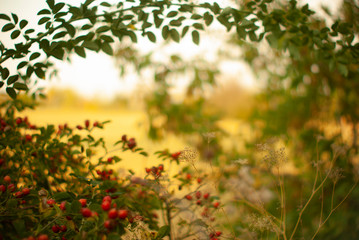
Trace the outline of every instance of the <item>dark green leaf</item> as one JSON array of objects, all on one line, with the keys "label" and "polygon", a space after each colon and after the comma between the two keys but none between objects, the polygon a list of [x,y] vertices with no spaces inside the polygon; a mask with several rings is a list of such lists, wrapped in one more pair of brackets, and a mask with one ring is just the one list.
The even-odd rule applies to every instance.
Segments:
[{"label": "dark green leaf", "polygon": [[18,16],[16,14],[12,13],[11,14],[15,24],[19,23],[18,22]]},{"label": "dark green leaf", "polygon": [[7,68],[3,68],[1,72],[3,80],[4,79],[5,80],[9,75],[9,70]]},{"label": "dark green leaf", "polygon": [[111,29],[110,28],[109,26],[102,26],[98,28],[97,27],[96,32],[99,33],[105,32]]},{"label": "dark green leaf", "polygon": [[30,61],[35,59],[39,57],[41,54],[37,52],[36,52],[32,54],[31,55],[29,59]]},{"label": "dark green leaf", "polygon": [[204,15],[204,18],[206,26],[208,26],[212,23],[214,18],[210,13],[206,12]]},{"label": "dark green leaf", "polygon": [[193,26],[195,28],[199,30],[204,30],[204,28],[202,24],[198,23],[194,23]]},{"label": "dark green leaf", "polygon": [[94,26],[87,24],[83,25],[81,28],[82,30],[86,30],[91,28]]},{"label": "dark green leaf", "polygon": [[101,39],[102,39],[107,42],[114,42],[113,38],[109,36],[105,35],[101,35],[100,38]]},{"label": "dark green leaf", "polygon": [[2,88],[4,84],[4,82],[2,80],[0,83],[0,88]]},{"label": "dark green leaf", "polygon": [[10,85],[14,83],[18,80],[19,76],[20,75],[13,75],[9,77],[7,81],[7,85]]},{"label": "dark green leaf", "polygon": [[169,33],[169,27],[168,26],[164,26],[162,29],[162,36],[165,41],[168,37]]},{"label": "dark green leaf", "polygon": [[196,14],[196,13],[192,15],[191,18],[192,19],[197,20],[202,18],[202,16],[198,14]]},{"label": "dark green leaf", "polygon": [[60,32],[54,35],[53,38],[54,39],[63,38],[61,37],[67,36],[65,35],[69,32],[65,31],[61,31],[63,32]]},{"label": "dark green leaf", "polygon": [[64,55],[64,50],[60,47],[58,47],[56,48],[50,52],[51,55],[60,60],[62,60]]},{"label": "dark green leaf", "polygon": [[137,43],[137,38],[136,34],[132,31],[128,31],[127,35],[132,39],[130,40],[134,43]]},{"label": "dark green leaf", "polygon": [[179,42],[180,41],[180,37],[178,31],[175,29],[171,29],[170,32],[171,37],[175,42]]},{"label": "dark green leaf", "polygon": [[[17,95],[16,91],[11,87],[7,87],[6,90],[7,93],[11,98],[16,99]],[[17,201],[14,199],[16,201],[16,205],[17,205]],[[9,199],[8,204],[10,201]]]},{"label": "dark green leaf", "polygon": [[28,90],[28,89],[27,85],[23,83],[15,82],[13,86],[13,88],[17,89],[18,90]]},{"label": "dark green leaf", "polygon": [[167,18],[171,18],[177,16],[178,12],[176,11],[172,11],[167,14]]},{"label": "dark green leaf", "polygon": [[6,32],[12,30],[15,26],[15,25],[11,23],[7,23],[9,24],[4,25],[2,29],[2,32]]},{"label": "dark green leaf", "polygon": [[18,235],[24,237],[22,236],[26,236],[27,232],[26,230],[25,223],[24,219],[17,219],[13,221],[12,224],[16,231]]},{"label": "dark green leaf", "polygon": [[59,193],[55,193],[53,196],[56,201],[57,202],[59,203],[63,201],[67,201],[72,200],[72,198],[70,194],[66,192],[57,192]]},{"label": "dark green leaf", "polygon": [[155,15],[154,20],[156,28],[159,28],[161,25],[163,21],[164,20],[160,18]]},{"label": "dark green leaf", "polygon": [[52,9],[54,14],[58,13],[65,5],[65,3],[57,3]]},{"label": "dark green leaf", "polygon": [[73,202],[72,200],[71,206],[69,210],[70,212],[75,214],[80,213],[81,207],[81,203],[78,201],[74,200]]},{"label": "dark green leaf", "polygon": [[192,31],[192,40],[197,46],[199,44],[200,40],[199,32],[197,30],[193,30],[195,31]]},{"label": "dark green leaf", "polygon": [[55,3],[54,0],[46,0],[46,1],[48,5],[51,9],[53,8]]},{"label": "dark green leaf", "polygon": [[82,47],[84,47],[90,50],[97,51],[99,50],[99,48],[98,44],[94,43],[96,42],[90,41],[85,41],[82,43]]},{"label": "dark green leaf", "polygon": [[183,38],[185,36],[189,29],[189,26],[185,26],[184,28],[183,26],[181,37]]},{"label": "dark green leaf", "polygon": [[17,65],[17,68],[18,70],[24,67],[24,65],[25,67],[28,62],[27,61],[23,61],[21,62]]},{"label": "dark green leaf", "polygon": [[112,5],[106,2],[101,2],[100,5],[106,7],[111,7]]},{"label": "dark green leaf", "polygon": [[35,73],[37,76],[38,77],[41,79],[45,79],[45,73],[41,68],[37,68],[33,71],[35,71]]},{"label": "dark green leaf", "polygon": [[6,20],[9,21],[11,20],[10,17],[5,14],[0,14],[0,19]]},{"label": "dark green leaf", "polygon": [[83,47],[75,46],[75,50],[76,54],[77,54],[82,57],[85,58],[86,56],[86,55],[85,51]]},{"label": "dark green leaf", "polygon": [[102,49],[102,51],[111,56],[113,55],[113,50],[110,44],[106,42],[104,42],[101,47]]},{"label": "dark green leaf", "polygon": [[19,25],[22,30],[28,23],[28,21],[26,20],[21,20]]},{"label": "dark green leaf", "polygon": [[146,34],[148,38],[150,41],[155,43],[156,41],[156,36],[151,32],[147,32]]},{"label": "dark green leaf", "polygon": [[33,29],[29,29],[25,31],[25,34],[30,34],[36,31]]},{"label": "dark green leaf", "polygon": [[11,34],[11,39],[15,39],[20,35],[20,31],[18,30],[14,30]]},{"label": "dark green leaf", "polygon": [[44,17],[40,19],[38,23],[38,25],[41,25],[49,21],[50,19],[50,17]]},{"label": "dark green leaf", "polygon": [[44,10],[40,10],[37,14],[38,15],[47,15],[52,13],[47,9],[42,9]]},{"label": "dark green leaf", "polygon": [[76,31],[75,27],[70,24],[64,24],[64,26],[69,34],[70,34],[71,37],[74,37],[76,32]]}]

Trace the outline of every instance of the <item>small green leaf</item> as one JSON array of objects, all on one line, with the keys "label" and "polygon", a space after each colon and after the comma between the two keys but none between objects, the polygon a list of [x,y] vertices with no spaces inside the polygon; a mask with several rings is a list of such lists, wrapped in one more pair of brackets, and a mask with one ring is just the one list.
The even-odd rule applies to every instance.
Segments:
[{"label": "small green leaf", "polygon": [[164,225],[166,226],[163,226],[159,229],[157,234],[156,239],[163,239],[164,237],[169,235],[170,231],[170,227],[168,225]]},{"label": "small green leaf", "polygon": [[101,2],[100,5],[106,7],[111,7],[112,5],[107,2]]},{"label": "small green leaf", "polygon": [[25,34],[30,34],[36,31],[33,29],[29,29],[25,31]]},{"label": "small green leaf", "polygon": [[76,46],[75,49],[76,54],[77,54],[82,57],[85,58],[86,58],[86,54],[85,51],[83,47]]},{"label": "small green leaf", "polygon": [[72,38],[73,37],[74,37],[76,33],[76,31],[75,27],[70,24],[64,24],[64,26]]},{"label": "small green leaf", "polygon": [[57,202],[68,201],[72,199],[71,195],[69,193],[65,192],[57,192],[59,193],[55,193],[53,196],[56,201]]},{"label": "small green leaf", "polygon": [[38,23],[38,25],[41,25],[49,21],[50,19],[50,17],[44,17],[40,19]]},{"label": "small green leaf", "polygon": [[147,32],[146,34],[148,38],[150,41],[155,43],[156,41],[156,36],[151,32]]},{"label": "small green leaf", "polygon": [[167,14],[167,18],[171,18],[177,16],[178,12],[176,11],[172,11]]},{"label": "small green leaf", "polygon": [[10,85],[14,83],[18,80],[19,76],[20,75],[13,75],[9,77],[7,81],[7,85]]},{"label": "small green leaf", "polygon": [[21,20],[19,25],[22,30],[28,23],[28,21],[26,20]]},{"label": "small green leaf", "polygon": [[80,212],[81,208],[81,203],[78,201],[74,200],[71,204],[71,206],[69,210],[71,213],[75,213],[76,214]]},{"label": "small green leaf", "polygon": [[[11,87],[7,87],[6,90],[7,93],[11,98],[16,99],[17,95],[16,91]],[[14,199],[16,202],[16,207],[17,205],[17,201]],[[8,204],[10,201],[9,199]],[[9,208],[8,205],[7,208]]]},{"label": "small green leaf", "polygon": [[162,36],[165,41],[168,37],[169,33],[169,27],[168,26],[164,26],[162,29]]},{"label": "small green leaf", "polygon": [[82,47],[84,47],[90,50],[97,51],[99,50],[99,47],[95,42],[91,41],[85,41],[82,43]]},{"label": "small green leaf", "polygon": [[0,14],[0,19],[7,20],[7,21],[11,21],[10,17],[5,14]]},{"label": "small green leaf", "polygon": [[198,23],[194,23],[193,26],[195,28],[199,30],[204,30],[204,28],[202,24]]},{"label": "small green leaf", "polygon": [[170,32],[171,37],[174,41],[178,43],[180,41],[180,37],[178,31],[175,29],[171,29]]},{"label": "small green leaf", "polygon": [[110,28],[109,26],[102,26],[98,28],[97,27],[96,32],[99,33],[105,32],[111,29]]},{"label": "small green leaf", "polygon": [[41,54],[37,52],[36,52],[32,54],[31,55],[29,59],[31,61],[39,57]]},{"label": "small green leaf", "polygon": [[19,23],[18,22],[18,16],[16,14],[12,13],[11,14],[15,24]]},{"label": "small green leaf", "polygon": [[46,15],[51,14],[50,10],[46,9],[44,9],[40,10],[37,14],[38,15]]},{"label": "small green leaf", "polygon": [[198,31],[197,30],[193,30],[195,31],[192,31],[192,41],[197,45],[199,45],[200,40],[200,36]]},{"label": "small green leaf", "polygon": [[15,25],[11,23],[7,23],[9,24],[4,25],[2,29],[2,32],[6,32],[12,30],[15,26]]},{"label": "small green leaf", "polygon": [[38,77],[41,79],[45,79],[45,73],[41,68],[37,68],[33,71],[35,71],[35,73],[37,76]]},{"label": "small green leaf", "polygon": [[192,19],[197,20],[202,18],[202,16],[198,14],[196,14],[196,13],[192,15],[191,18]]},{"label": "small green leaf", "polygon": [[17,89],[18,90],[28,90],[28,89],[27,85],[23,83],[15,82],[13,86],[13,88]]},{"label": "small green leaf", "polygon": [[58,13],[65,5],[65,3],[57,3],[52,9],[54,14]]},{"label": "small green leaf", "polygon": [[183,38],[185,36],[189,29],[189,26],[185,26],[182,30],[181,38],[182,37]]},{"label": "small green leaf", "polygon": [[20,31],[18,30],[14,30],[11,34],[11,39],[15,39],[20,35]]},{"label": "small green leaf", "polygon": [[65,35],[69,32],[65,31],[61,31],[63,32],[60,32],[54,35],[53,38],[54,39],[63,38],[61,37],[67,36]]},{"label": "small green leaf", "polygon": [[0,88],[2,88],[4,84],[4,82],[2,80],[0,83]]},{"label": "small green leaf", "polygon": [[130,40],[134,43],[137,43],[137,35],[132,31],[128,31],[127,35],[132,39]]},{"label": "small green leaf", "polygon": [[8,69],[7,68],[3,68],[1,72],[2,76],[2,77],[4,80],[8,77],[10,73]]},{"label": "small green leaf", "polygon": [[111,56],[113,55],[113,50],[110,44],[106,42],[104,42],[101,47],[102,51]]},{"label": "small green leaf", "polygon": [[209,26],[213,21],[214,17],[208,12],[207,11],[204,15],[204,18],[206,26]]}]

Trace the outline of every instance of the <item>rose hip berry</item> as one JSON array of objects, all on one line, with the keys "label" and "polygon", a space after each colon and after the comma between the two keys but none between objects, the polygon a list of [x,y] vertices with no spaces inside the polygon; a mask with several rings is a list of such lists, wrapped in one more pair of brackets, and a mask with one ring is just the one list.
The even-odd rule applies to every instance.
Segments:
[{"label": "rose hip berry", "polygon": [[88,208],[82,208],[81,211],[81,215],[82,213],[83,217],[86,217],[87,218],[92,216],[92,211]]},{"label": "rose hip berry", "polygon": [[87,204],[87,199],[79,199],[79,203],[80,202],[82,207],[85,207]]},{"label": "rose hip berry", "polygon": [[187,195],[184,197],[188,200],[192,200],[192,196],[191,195]]},{"label": "rose hip berry", "polygon": [[46,203],[50,206],[52,206],[56,203],[54,199],[49,199],[49,201],[48,199]]},{"label": "rose hip berry", "polygon": [[101,205],[101,206],[104,211],[106,211],[110,210],[111,206],[111,202],[107,201],[103,201]]},{"label": "rose hip berry", "polygon": [[0,192],[5,192],[6,190],[6,189],[5,185],[0,185]]},{"label": "rose hip berry", "polygon": [[59,207],[62,211],[65,211],[66,209],[66,201],[65,201],[61,202],[61,203]]},{"label": "rose hip berry", "polygon": [[220,204],[219,202],[215,202],[214,204],[213,202],[213,206],[216,208],[218,208]]},{"label": "rose hip berry", "polygon": [[3,178],[5,182],[10,183],[11,181],[11,177],[7,175]]},{"label": "rose hip berry", "polygon": [[66,232],[67,230],[67,226],[65,225],[61,225],[60,228],[61,233],[62,232]]},{"label": "rose hip berry", "polygon": [[85,127],[88,128],[89,128],[90,122],[91,121],[87,120],[85,122]]},{"label": "rose hip berry", "polygon": [[204,199],[208,199],[210,195],[208,194],[210,193],[206,193],[203,195]]},{"label": "rose hip berry", "polygon": [[118,217],[118,213],[116,209],[114,208],[113,207],[110,211],[109,209],[108,216],[110,219],[116,219]]},{"label": "rose hip berry", "polygon": [[128,215],[128,211],[123,209],[122,209],[118,211],[118,215],[120,219],[125,219]]},{"label": "rose hip berry", "polygon": [[196,194],[196,198],[199,199],[200,199],[202,195],[200,191],[197,191]]},{"label": "rose hip berry", "polygon": [[52,230],[54,233],[58,233],[60,231],[60,227],[58,225],[54,225],[52,226]]},{"label": "rose hip berry", "polygon": [[110,230],[112,227],[111,221],[110,220],[106,220],[104,223],[104,227]]},{"label": "rose hip berry", "polygon": [[109,196],[105,196],[102,201],[104,202],[105,201],[111,202],[112,200],[113,199]]},{"label": "rose hip berry", "polygon": [[22,190],[22,194],[25,196],[29,194],[30,193],[30,189],[28,188],[23,188]]},{"label": "rose hip berry", "polygon": [[41,240],[48,240],[49,239],[48,236],[49,235],[43,234],[41,235],[36,239]]}]

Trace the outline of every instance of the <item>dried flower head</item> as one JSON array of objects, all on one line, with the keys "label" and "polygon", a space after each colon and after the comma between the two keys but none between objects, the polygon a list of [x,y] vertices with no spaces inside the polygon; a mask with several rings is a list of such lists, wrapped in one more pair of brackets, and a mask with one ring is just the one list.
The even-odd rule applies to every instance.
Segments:
[{"label": "dried flower head", "polygon": [[336,168],[332,170],[329,175],[329,178],[332,179],[333,182],[336,183],[342,178],[344,178],[343,172],[345,171],[341,168]]},{"label": "dried flower head", "polygon": [[249,216],[248,220],[249,224],[249,227],[253,230],[257,230],[262,232],[267,231],[274,232],[278,230],[279,229],[275,229],[278,228],[274,223],[274,218],[270,216],[262,216],[255,214],[253,214]]},{"label": "dried flower head", "polygon": [[192,148],[187,146],[181,152],[181,156],[180,154],[179,159],[182,161],[186,161],[192,163],[194,163],[197,159],[199,155],[198,151]]},{"label": "dried flower head", "polygon": [[206,138],[208,143],[214,138],[216,137],[216,133],[214,132],[206,132],[208,133],[203,133],[203,137]]}]

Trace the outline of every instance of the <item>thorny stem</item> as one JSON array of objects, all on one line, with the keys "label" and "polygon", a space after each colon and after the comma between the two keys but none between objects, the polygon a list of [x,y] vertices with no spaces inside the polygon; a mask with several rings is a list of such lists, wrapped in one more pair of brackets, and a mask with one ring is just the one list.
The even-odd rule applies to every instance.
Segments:
[{"label": "thorny stem", "polygon": [[[324,221],[319,223],[319,225],[316,231],[311,240],[313,240],[316,236],[321,228],[328,220],[335,210],[345,201],[354,189],[356,186],[358,182],[358,180],[356,180],[354,184],[347,194],[338,205],[337,205],[334,209],[332,204],[331,210],[330,212]],[[333,205],[333,200],[332,199],[332,203]]]},{"label": "thorny stem", "polygon": [[316,193],[321,189],[328,178],[331,172],[334,165],[335,159],[336,161],[336,156],[333,156],[333,160],[331,164],[330,168],[327,174],[321,183],[317,188],[313,189],[312,193],[305,205],[301,210],[298,217],[297,221],[290,238],[289,240],[292,240],[295,234],[299,224],[301,220],[301,218],[305,210],[308,206],[311,201]]}]

